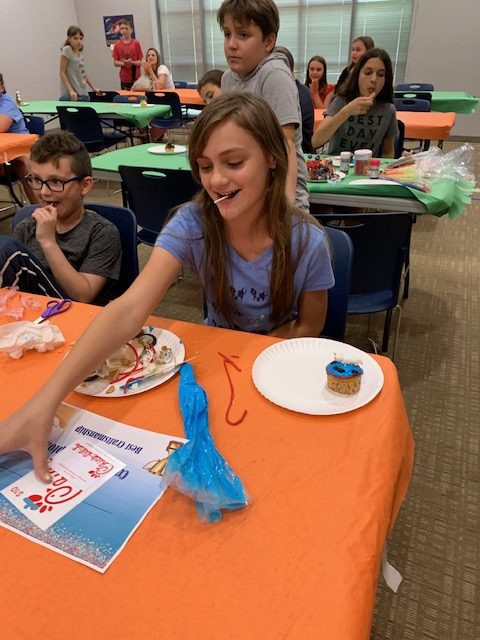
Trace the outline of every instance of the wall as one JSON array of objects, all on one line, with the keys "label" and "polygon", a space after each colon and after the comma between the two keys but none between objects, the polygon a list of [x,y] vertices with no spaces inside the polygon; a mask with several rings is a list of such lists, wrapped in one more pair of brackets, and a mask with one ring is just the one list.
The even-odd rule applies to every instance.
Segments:
[{"label": "wall", "polygon": [[[93,81],[105,89],[119,88],[118,71],[114,68],[110,52],[106,45],[103,30],[103,15],[133,13],[137,37],[145,49],[158,44],[153,8],[154,0],[79,0],[0,0],[0,24],[2,29],[0,41],[0,70],[4,75],[8,90],[12,94],[19,88],[24,99],[57,97],[59,90],[59,50],[64,41],[67,27],[72,24],[79,24],[85,32],[86,39],[85,56],[87,70]],[[456,0],[454,5],[448,0],[416,0],[406,71],[406,81],[431,81],[438,90],[464,90],[476,95],[480,95],[480,69],[477,52],[480,17],[477,0]],[[459,115],[453,134],[480,137],[480,106],[474,115]]]},{"label": "wall", "polygon": [[76,24],[77,18],[74,0],[45,0],[41,3],[37,0],[0,0],[0,23],[1,27],[0,48],[0,72],[3,73],[8,92],[14,96],[16,89],[20,91],[23,99],[46,99],[59,96],[60,87],[59,74],[60,49],[64,42],[67,27],[72,24]]},{"label": "wall", "polygon": [[[480,15],[478,0],[457,0],[453,3],[449,0],[416,0],[407,62],[405,82],[431,82],[437,90],[457,90],[466,91],[474,95],[480,96],[480,67],[478,59],[478,42],[480,30]],[[453,135],[480,137],[480,105],[474,115],[458,115]]]}]

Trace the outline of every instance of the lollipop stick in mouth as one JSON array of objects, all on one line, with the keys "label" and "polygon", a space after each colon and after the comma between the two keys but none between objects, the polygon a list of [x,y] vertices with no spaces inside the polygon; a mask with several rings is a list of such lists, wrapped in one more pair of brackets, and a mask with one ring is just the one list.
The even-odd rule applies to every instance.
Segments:
[{"label": "lollipop stick in mouth", "polygon": [[215,200],[214,201],[213,203],[215,204],[231,197],[231,195],[229,194],[226,195],[221,197]]}]

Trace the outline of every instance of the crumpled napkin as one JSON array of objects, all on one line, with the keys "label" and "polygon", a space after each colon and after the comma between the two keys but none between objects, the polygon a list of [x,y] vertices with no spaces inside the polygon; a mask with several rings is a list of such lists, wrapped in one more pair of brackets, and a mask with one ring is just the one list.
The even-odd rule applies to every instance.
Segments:
[{"label": "crumpled napkin", "polygon": [[49,324],[35,324],[29,321],[19,321],[0,326],[0,350],[15,359],[21,358],[25,350],[32,349],[42,352],[55,349],[65,343],[65,338],[57,326]]}]

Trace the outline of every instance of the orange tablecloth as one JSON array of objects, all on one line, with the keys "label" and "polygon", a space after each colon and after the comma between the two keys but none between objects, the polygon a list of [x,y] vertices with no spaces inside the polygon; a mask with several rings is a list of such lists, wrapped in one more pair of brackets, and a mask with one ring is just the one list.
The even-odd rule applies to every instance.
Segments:
[{"label": "orange tablecloth", "polygon": [[[397,119],[405,123],[405,138],[428,140],[444,140],[448,139],[456,121],[456,114],[452,112],[445,113],[439,112],[423,112],[397,111]],[[324,109],[315,109],[315,128],[323,121],[324,115]]]},{"label": "orange tablecloth", "polygon": [[[291,412],[271,404],[257,392],[250,377],[255,356],[273,342],[272,338],[206,327],[173,320],[155,318],[151,321],[172,331],[184,341],[188,358],[199,352],[193,364],[198,381],[208,392],[211,430],[218,447],[244,482],[252,501],[246,509],[228,515],[215,526],[199,522],[192,501],[170,489],[158,503],[104,576],[4,529],[0,529],[2,628],[5,637],[59,640],[103,637],[145,640],[166,634],[177,640],[276,639],[368,640],[382,551],[409,484],[413,453],[413,442],[395,368],[389,358],[376,357],[385,375],[384,389],[370,404],[354,412],[333,416],[311,416]],[[67,346],[50,354],[27,353],[18,361],[0,354],[1,418],[16,408],[42,383],[98,309],[75,302],[71,309],[54,320],[66,337]],[[146,393],[120,399],[98,399],[72,393],[67,401],[131,425],[175,435],[184,435],[178,404],[178,375],[164,384]],[[224,421],[230,390],[219,353],[236,356],[241,372],[231,372],[236,395],[231,418],[249,410],[244,422],[234,427]]]},{"label": "orange tablecloth", "polygon": [[[181,103],[185,105],[197,105],[203,107],[204,103],[197,90],[190,88],[185,88],[181,89],[180,88],[176,89],[164,89],[158,92],[175,91],[179,95]],[[134,94],[139,95],[143,95],[146,93],[144,91],[140,91],[120,90],[118,93],[122,95]]]},{"label": "orange tablecloth", "polygon": [[39,135],[33,134],[3,133],[0,133],[0,163],[4,163],[6,161],[10,161],[16,158],[24,155],[28,155],[31,147],[37,139]]}]

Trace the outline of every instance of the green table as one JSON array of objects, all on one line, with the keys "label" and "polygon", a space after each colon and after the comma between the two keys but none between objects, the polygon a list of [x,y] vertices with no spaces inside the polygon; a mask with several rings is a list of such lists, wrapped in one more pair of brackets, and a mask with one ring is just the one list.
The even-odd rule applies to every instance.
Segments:
[{"label": "green table", "polygon": [[466,92],[456,91],[433,91],[432,93],[431,110],[439,112],[454,112],[458,114],[471,114],[475,112],[479,99]]},{"label": "green table", "polygon": [[171,108],[167,105],[152,105],[145,108],[126,103],[86,102],[81,101],[77,102],[45,100],[27,102],[20,107],[23,113],[29,115],[51,115],[57,117],[57,106],[92,107],[100,117],[119,118],[126,120],[136,127],[142,128],[147,126],[155,117],[171,117]]},{"label": "green table", "polygon": [[[428,213],[438,216],[448,214],[450,218],[458,217],[466,205],[470,204],[474,183],[467,182],[462,184],[449,180],[439,180],[433,183],[431,192],[427,193],[392,183],[387,186],[373,180],[367,185],[356,184],[361,178],[354,176],[352,167],[348,174],[340,183],[327,183],[307,182],[310,193],[310,202],[338,206],[379,209],[389,211],[400,211],[423,214]],[[147,167],[153,169],[171,169],[190,170],[186,153],[178,154],[164,154],[158,155],[150,153],[148,149],[159,145],[151,143],[116,150],[92,158],[93,174],[97,178],[121,181],[117,166],[122,165]]]}]

